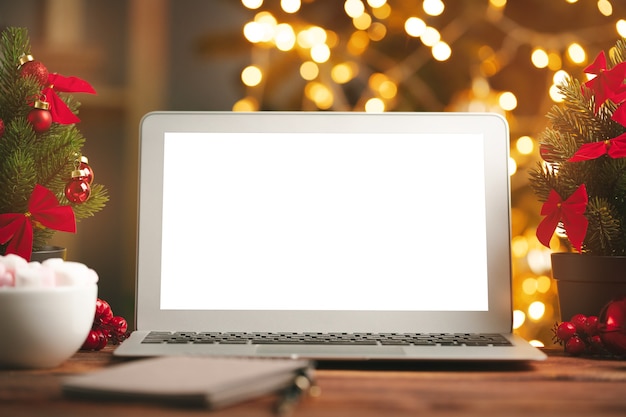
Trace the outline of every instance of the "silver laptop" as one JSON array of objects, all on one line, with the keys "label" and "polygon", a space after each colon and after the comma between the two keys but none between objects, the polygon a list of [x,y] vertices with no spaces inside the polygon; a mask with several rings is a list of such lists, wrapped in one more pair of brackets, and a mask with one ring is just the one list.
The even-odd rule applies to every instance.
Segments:
[{"label": "silver laptop", "polygon": [[499,115],[458,113],[218,112],[158,112],[148,114],[141,123],[140,177],[136,304],[136,331],[114,351],[118,356],[217,355],[305,358],[324,360],[542,360],[545,355],[512,332],[508,151],[509,139],[507,122]]}]

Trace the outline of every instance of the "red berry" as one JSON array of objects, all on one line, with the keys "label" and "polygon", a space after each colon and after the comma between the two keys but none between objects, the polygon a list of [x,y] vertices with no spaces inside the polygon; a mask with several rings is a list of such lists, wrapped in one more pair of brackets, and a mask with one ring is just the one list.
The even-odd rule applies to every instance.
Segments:
[{"label": "red berry", "polygon": [[102,344],[101,340],[103,336],[101,332],[97,330],[90,330],[88,335],[81,348],[85,350],[98,350],[103,349],[99,346]]},{"label": "red berry", "polygon": [[581,334],[585,333],[585,329],[587,318],[584,314],[577,314],[572,317],[570,321],[576,328],[577,333]]},{"label": "red berry", "polygon": [[578,336],[573,336],[566,342],[565,347],[565,351],[570,354],[575,355],[579,355],[585,352],[586,346],[583,340]]},{"label": "red berry", "polygon": [[559,341],[566,342],[572,337],[576,335],[576,327],[570,322],[563,322],[557,327],[556,332],[556,336]]},{"label": "red berry", "polygon": [[100,331],[99,342],[98,346],[96,350],[100,350],[107,346],[108,340],[108,336],[101,332]]},{"label": "red berry", "polygon": [[593,336],[598,334],[598,317],[596,316],[588,316],[585,323],[585,333],[589,336]]},{"label": "red berry", "polygon": [[108,322],[111,326],[113,331],[114,331],[119,335],[123,335],[126,333],[127,329],[128,326],[126,321],[123,317],[119,316],[115,316]]},{"label": "red berry", "polygon": [[592,351],[596,352],[600,352],[603,350],[604,346],[601,339],[600,335],[597,334],[590,337],[589,340],[590,346],[591,344]]},{"label": "red berry", "polygon": [[103,300],[98,298],[96,302],[96,306],[95,319],[100,322],[105,323],[111,318],[114,317],[110,306],[107,302]]}]

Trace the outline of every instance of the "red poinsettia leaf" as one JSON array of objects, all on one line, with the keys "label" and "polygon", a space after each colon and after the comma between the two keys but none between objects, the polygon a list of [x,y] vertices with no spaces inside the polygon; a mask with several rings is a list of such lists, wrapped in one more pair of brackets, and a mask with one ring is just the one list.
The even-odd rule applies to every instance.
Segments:
[{"label": "red poinsettia leaf", "polygon": [[538,239],[544,246],[548,247],[552,236],[559,222],[561,222],[573,247],[580,252],[588,226],[588,221],[584,215],[588,201],[586,185],[582,184],[567,200],[563,201],[555,190],[551,190],[548,197],[541,210],[541,214],[546,216],[540,223],[537,228],[536,234]]},{"label": "red poinsettia leaf", "polygon": [[584,144],[578,149],[572,157],[567,160],[570,162],[577,162],[590,160],[595,159],[607,153],[606,148],[608,147],[603,140],[599,142],[595,142]]},{"label": "red poinsettia leaf", "polygon": [[56,93],[52,88],[46,88],[43,92],[49,105],[49,110],[51,114],[53,121],[60,124],[72,124],[80,122],[80,120],[69,108],[66,104]]},{"label": "red poinsettia leaf", "polygon": [[612,158],[622,158],[626,157],[626,133],[610,140],[610,146],[607,153]]},{"label": "red poinsettia leaf", "polygon": [[66,77],[56,73],[48,75],[48,83],[50,87],[57,91],[64,92],[79,92],[83,93],[96,94],[96,93],[92,86],[86,81],[74,76]]},{"label": "red poinsettia leaf", "polygon": [[586,86],[591,90],[592,90],[595,96],[595,106],[596,112],[604,102],[609,99],[615,103],[621,103],[626,97],[626,93],[623,82],[626,75],[626,62],[622,62],[609,70],[601,70],[595,77],[584,84]]},{"label": "red poinsettia leaf", "polygon": [[557,227],[560,220],[560,213],[557,211],[553,211],[546,216],[538,225],[536,231],[536,235],[540,243],[549,248],[550,246],[550,241]]},{"label": "red poinsettia leaf", "polygon": [[620,105],[615,111],[612,116],[612,120],[613,120],[621,124],[621,125],[626,127],[626,103],[621,105]]},{"label": "red poinsettia leaf", "polygon": [[6,253],[15,253],[30,261],[33,242],[33,227],[31,219],[50,229],[69,232],[76,232],[75,214],[70,206],[60,206],[56,196],[48,189],[36,183],[29,200],[27,213],[9,213],[0,215],[0,244],[7,244]]},{"label": "red poinsettia leaf", "polygon": [[626,133],[609,140],[589,143],[588,143],[581,146],[578,150],[572,157],[568,159],[568,162],[578,162],[596,159],[606,154],[612,158],[622,158],[626,157]]},{"label": "red poinsettia leaf", "polygon": [[6,244],[15,234],[21,227],[20,223],[25,221],[23,214],[17,213],[8,213],[4,214],[0,214],[0,244]]},{"label": "red poinsettia leaf", "polygon": [[60,206],[57,197],[49,190],[37,183],[29,200],[29,211],[34,219],[46,227],[56,230],[75,233],[76,229],[76,225],[74,212],[70,206]]},{"label": "red poinsettia leaf", "polygon": [[567,200],[563,202],[561,206],[561,210],[567,213],[576,214],[581,215],[585,213],[588,202],[588,197],[585,184],[581,184],[577,189]]},{"label": "red poinsettia leaf", "polygon": [[588,222],[587,218],[583,215],[574,215],[574,214],[565,212],[563,215],[563,224],[567,234],[567,236],[571,243],[574,248],[579,252],[582,250],[582,244],[586,235],[587,230],[588,226]]},{"label": "red poinsettia leaf", "polygon": [[593,63],[592,63],[584,69],[584,72],[590,74],[598,74],[604,70],[606,70],[606,57],[604,51],[600,51],[600,52],[596,57]]},{"label": "red poinsettia leaf", "polygon": [[8,243],[5,254],[15,254],[20,256],[29,261],[32,252],[33,236],[32,224],[24,214],[14,213],[0,214],[0,243],[4,244]]}]

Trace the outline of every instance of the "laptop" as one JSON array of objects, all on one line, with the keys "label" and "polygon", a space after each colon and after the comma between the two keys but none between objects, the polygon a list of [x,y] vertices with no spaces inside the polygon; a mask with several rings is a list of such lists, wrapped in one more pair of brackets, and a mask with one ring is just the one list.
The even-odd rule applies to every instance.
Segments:
[{"label": "laptop", "polygon": [[136,305],[136,330],[114,352],[118,356],[208,355],[332,360],[516,361],[543,360],[546,355],[512,332],[508,151],[509,141],[507,122],[497,114],[444,113],[272,112],[156,112],[145,115],[140,125],[140,154]]}]

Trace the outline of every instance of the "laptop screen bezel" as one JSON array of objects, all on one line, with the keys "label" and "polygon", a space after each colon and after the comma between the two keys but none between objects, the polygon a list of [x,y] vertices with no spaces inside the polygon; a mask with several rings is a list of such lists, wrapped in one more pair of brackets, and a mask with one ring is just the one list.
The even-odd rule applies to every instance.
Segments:
[{"label": "laptop screen bezel", "polygon": [[[490,113],[398,113],[316,112],[261,112],[247,113],[225,112],[152,112],[143,118],[140,127],[139,198],[136,292],[136,323],[139,330],[240,331],[308,331],[331,332],[351,331],[372,332],[510,332],[512,327],[510,236],[510,190],[508,170],[509,148],[508,124],[502,116]],[[160,308],[161,290],[160,273],[164,146],[165,132],[239,132],[378,133],[481,134],[484,139],[484,158],[489,306],[488,311],[303,311],[165,310]],[[459,237],[459,251],[471,243],[471,238]],[[454,263],[454,251],[449,253],[450,261]]]}]

